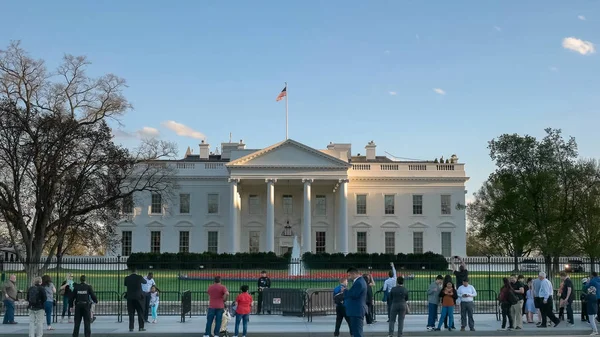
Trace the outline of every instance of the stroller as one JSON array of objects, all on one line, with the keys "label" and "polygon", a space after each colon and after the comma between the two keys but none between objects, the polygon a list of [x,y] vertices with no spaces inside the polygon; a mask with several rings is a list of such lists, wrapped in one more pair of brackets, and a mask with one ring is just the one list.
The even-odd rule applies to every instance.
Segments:
[{"label": "stroller", "polygon": [[[227,329],[228,324],[232,317],[227,307],[227,305],[225,305],[225,309],[223,313],[222,318],[221,326],[219,332],[219,337],[230,337],[230,335]],[[212,324],[211,331],[214,331],[216,322],[216,319]]]}]

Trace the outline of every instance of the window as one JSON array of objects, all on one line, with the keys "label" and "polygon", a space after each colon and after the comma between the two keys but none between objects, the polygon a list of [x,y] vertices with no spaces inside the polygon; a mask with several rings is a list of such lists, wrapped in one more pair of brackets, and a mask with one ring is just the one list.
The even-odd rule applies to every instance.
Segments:
[{"label": "window", "polygon": [[180,231],[179,234],[179,252],[182,253],[189,253],[190,236],[189,231]]},{"label": "window", "polygon": [[283,195],[283,210],[284,214],[288,215],[292,215],[293,213],[293,199],[292,195]]},{"label": "window", "polygon": [[326,196],[324,195],[316,195],[315,214],[317,216],[326,216],[327,212],[326,201]]},{"label": "window", "polygon": [[182,214],[189,214],[190,212],[190,194],[180,194],[180,205],[179,213]]},{"label": "window", "polygon": [[134,212],[134,202],[133,197],[132,195],[128,195],[130,196],[125,197],[122,202],[122,213],[125,214],[133,214]]},{"label": "window", "polygon": [[384,245],[385,243],[385,254],[395,254],[395,232],[385,232]]},{"label": "window", "polygon": [[121,243],[122,253],[121,251],[121,256],[130,256],[132,252],[132,231],[123,231],[122,234]]},{"label": "window", "polygon": [[441,251],[442,255],[446,257],[450,257],[452,253],[452,249],[451,242],[452,241],[451,232],[442,232],[441,235]]},{"label": "window", "polygon": [[413,215],[422,215],[423,213],[423,196],[421,195],[413,195]]},{"label": "window", "polygon": [[258,195],[249,195],[248,203],[249,209],[249,214],[260,214],[261,212],[260,207],[261,209],[260,200],[260,199]]},{"label": "window", "polygon": [[423,254],[423,232],[413,232],[413,253],[416,254]]},{"label": "window", "polygon": [[150,249],[151,253],[161,253],[161,232],[159,231],[152,231],[151,234],[151,238]]},{"label": "window", "polygon": [[356,241],[357,249],[357,253],[366,253],[367,251],[367,232],[357,232],[357,237],[356,235],[357,243]]},{"label": "window", "polygon": [[316,231],[316,237],[315,252],[318,253],[325,253],[326,251],[326,232],[322,231],[318,231],[317,233]]},{"label": "window", "polygon": [[258,253],[260,249],[260,232],[258,231],[250,231],[249,234],[249,252],[252,253]]},{"label": "window", "polygon": [[219,212],[219,195],[217,194],[208,194],[207,199],[207,204],[208,214],[218,214]]},{"label": "window", "polygon": [[363,215],[367,214],[367,195],[357,195],[356,198],[356,214]]},{"label": "window", "polygon": [[151,201],[151,214],[162,214],[162,196],[159,194],[152,194]]},{"label": "window", "polygon": [[207,251],[213,253],[218,253],[218,231],[210,231],[208,232],[207,241]]},{"label": "window", "polygon": [[450,215],[451,213],[451,195],[441,195],[441,214],[444,215]]},{"label": "window", "polygon": [[394,215],[395,213],[395,196],[393,195],[385,195],[384,197],[384,201],[385,207],[384,211],[386,215]]}]

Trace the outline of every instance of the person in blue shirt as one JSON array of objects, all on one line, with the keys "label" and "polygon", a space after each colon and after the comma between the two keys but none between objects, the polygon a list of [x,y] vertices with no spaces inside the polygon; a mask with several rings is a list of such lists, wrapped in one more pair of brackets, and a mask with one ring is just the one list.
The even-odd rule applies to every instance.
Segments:
[{"label": "person in blue shirt", "polygon": [[336,305],[336,321],[335,325],[334,336],[339,336],[339,332],[341,325],[342,321],[345,320],[349,326],[349,330],[351,331],[350,326],[350,321],[346,314],[344,304],[344,293],[348,286],[348,280],[345,276],[339,279],[340,284],[334,289],[333,294],[334,301]]},{"label": "person in blue shirt", "polygon": [[[593,272],[592,275],[591,279],[589,281],[588,286],[592,287],[592,286],[596,289],[600,289],[600,277],[599,277],[597,272]],[[600,309],[600,291],[596,291],[596,304],[599,309]],[[597,315],[596,319],[599,323],[600,321]]]},{"label": "person in blue shirt", "polygon": [[583,278],[582,281],[582,285],[580,298],[581,302],[581,321],[584,322],[589,322],[589,319],[587,311],[588,285],[588,278]]}]

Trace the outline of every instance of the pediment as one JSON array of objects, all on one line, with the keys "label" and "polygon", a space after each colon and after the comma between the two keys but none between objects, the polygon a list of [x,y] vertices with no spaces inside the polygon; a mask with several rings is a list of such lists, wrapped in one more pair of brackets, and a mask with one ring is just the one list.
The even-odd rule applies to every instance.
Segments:
[{"label": "pediment", "polygon": [[166,226],[162,223],[158,221],[153,221],[149,223],[145,226],[150,227],[164,227]]},{"label": "pediment", "polygon": [[430,227],[425,224],[419,222],[415,222],[417,223],[412,224],[409,226],[407,227],[412,228],[417,228],[419,229],[428,228]]},{"label": "pediment", "polygon": [[253,227],[257,228],[259,227],[263,227],[263,224],[261,222],[253,221],[248,223],[244,226],[249,227]]},{"label": "pediment", "polygon": [[312,224],[312,227],[325,227],[325,228],[329,227],[329,224],[327,222],[323,221],[319,221],[317,222]]},{"label": "pediment", "polygon": [[400,228],[400,225],[394,222],[390,221],[386,222],[381,225],[381,228],[389,228],[396,229]]},{"label": "pediment", "polygon": [[233,168],[238,167],[264,167],[283,168],[287,167],[292,168],[314,168],[347,169],[351,166],[349,163],[290,139],[284,141],[259,151],[250,154],[235,160],[227,164],[227,167]]},{"label": "pediment", "polygon": [[204,227],[208,227],[215,228],[221,227],[223,226],[219,223],[212,221],[210,222],[209,222],[205,224],[204,223]]},{"label": "pediment", "polygon": [[352,226],[354,228],[360,228],[358,229],[362,228],[365,229],[372,228],[372,226],[364,222],[360,222]]},{"label": "pediment", "polygon": [[444,222],[440,224],[436,227],[441,228],[457,228],[455,227],[457,226],[452,223],[448,222]]},{"label": "pediment", "polygon": [[176,225],[175,223],[175,227],[193,227],[193,223],[189,222],[191,221],[181,220],[183,221],[179,221]]}]

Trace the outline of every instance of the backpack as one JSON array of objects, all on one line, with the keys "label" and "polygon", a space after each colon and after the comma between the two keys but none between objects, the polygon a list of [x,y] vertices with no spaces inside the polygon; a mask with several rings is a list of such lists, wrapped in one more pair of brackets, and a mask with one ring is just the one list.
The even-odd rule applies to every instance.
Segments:
[{"label": "backpack", "polygon": [[32,286],[28,291],[27,301],[29,302],[28,309],[33,310],[39,310],[44,308],[44,305],[42,296],[42,292],[45,291],[42,287],[38,286]]}]

